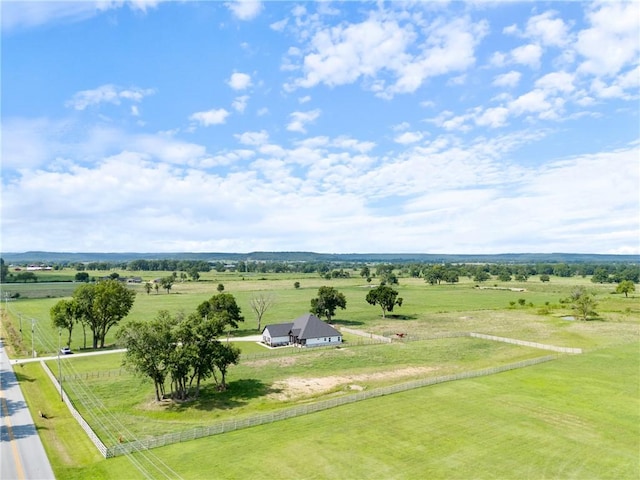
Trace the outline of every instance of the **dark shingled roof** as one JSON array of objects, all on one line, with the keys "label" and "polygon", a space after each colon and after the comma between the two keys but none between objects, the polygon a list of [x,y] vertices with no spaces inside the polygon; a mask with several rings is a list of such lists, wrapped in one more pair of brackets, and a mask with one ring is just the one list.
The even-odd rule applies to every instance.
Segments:
[{"label": "dark shingled roof", "polygon": [[288,336],[290,331],[293,325],[292,321],[287,323],[275,324],[264,326],[263,333],[268,327],[271,337],[283,337]]},{"label": "dark shingled roof", "polygon": [[307,313],[295,319],[293,322],[268,325],[264,327],[263,332],[267,329],[272,337],[280,337],[287,336],[291,333],[300,339],[306,339],[326,337],[337,336],[342,335],[338,331],[311,313]]},{"label": "dark shingled roof", "polygon": [[300,339],[306,339],[324,337],[337,336],[341,334],[338,331],[311,313],[307,313],[294,320],[292,330],[294,334]]}]

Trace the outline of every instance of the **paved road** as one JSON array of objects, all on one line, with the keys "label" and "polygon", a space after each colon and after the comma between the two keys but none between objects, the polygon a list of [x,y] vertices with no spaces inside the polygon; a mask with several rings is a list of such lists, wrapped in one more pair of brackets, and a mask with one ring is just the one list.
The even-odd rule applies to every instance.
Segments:
[{"label": "paved road", "polygon": [[2,413],[2,422],[0,436],[0,479],[5,480],[42,480],[55,479],[53,472],[25,401],[1,339],[0,341],[0,406]]}]

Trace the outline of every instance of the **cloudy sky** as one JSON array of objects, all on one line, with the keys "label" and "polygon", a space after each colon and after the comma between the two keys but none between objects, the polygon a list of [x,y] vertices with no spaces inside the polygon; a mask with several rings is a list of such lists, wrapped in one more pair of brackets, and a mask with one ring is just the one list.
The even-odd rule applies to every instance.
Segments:
[{"label": "cloudy sky", "polygon": [[640,253],[640,3],[512,2],[168,2],[137,0],[132,2],[2,2],[1,74],[2,132],[1,250],[195,252],[306,251],[331,252],[499,253],[516,252]]}]

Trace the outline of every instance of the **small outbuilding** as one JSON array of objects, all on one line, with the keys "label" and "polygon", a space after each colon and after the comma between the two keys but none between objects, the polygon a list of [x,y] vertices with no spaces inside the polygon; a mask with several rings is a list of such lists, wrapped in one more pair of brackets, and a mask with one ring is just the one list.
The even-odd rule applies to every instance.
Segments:
[{"label": "small outbuilding", "polygon": [[340,332],[311,313],[307,313],[297,318],[292,322],[268,325],[263,330],[262,334],[264,343],[270,346],[276,346],[293,345],[303,347],[334,345],[342,343],[342,336]]}]

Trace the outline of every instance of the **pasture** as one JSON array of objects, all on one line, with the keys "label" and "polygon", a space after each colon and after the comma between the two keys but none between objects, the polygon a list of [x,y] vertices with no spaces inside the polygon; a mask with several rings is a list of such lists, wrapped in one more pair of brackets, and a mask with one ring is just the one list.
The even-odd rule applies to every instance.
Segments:
[{"label": "pasture", "polygon": [[[107,460],[95,456],[81,430],[55,402],[55,392],[37,364],[25,365],[21,371],[30,408],[55,407],[54,419],[39,426],[57,476],[63,478],[114,478],[161,477],[176,478],[303,478],[452,478],[637,478],[640,474],[637,458],[640,443],[639,392],[640,297],[613,295],[614,285],[595,285],[586,278],[555,278],[545,285],[533,276],[527,283],[486,281],[485,287],[524,288],[524,292],[478,287],[467,278],[454,285],[427,285],[422,279],[402,278],[397,288],[405,303],[385,319],[378,308],[364,301],[369,286],[353,271],[352,278],[324,280],[317,275],[257,274],[252,276],[209,272],[200,282],[176,282],[170,292],[146,293],[141,285],[132,286],[139,292],[129,318],[150,319],[161,309],[190,312],[214,293],[219,282],[236,297],[246,319],[238,334],[255,334],[257,325],[248,303],[254,294],[273,294],[276,304],[264,315],[263,324],[290,320],[307,311],[320,285],[332,285],[347,296],[347,310],[338,310],[334,324],[390,336],[400,332],[418,336],[473,331],[549,344],[587,349],[583,355],[566,356],[547,363],[490,376],[431,386],[347,405],[306,416]],[[155,405],[151,384],[120,370],[121,354],[63,359],[64,375],[113,371],[114,375],[67,381],[67,392],[99,434],[108,440],[123,434],[112,424],[126,425],[126,435],[138,438],[296,405],[422,377],[477,369],[549,354],[535,349],[465,338],[357,346],[349,336],[343,348],[311,351],[269,351],[254,344],[237,342],[244,354],[240,364],[229,369],[229,391],[219,392],[207,385],[198,401],[179,404]],[[39,354],[57,351],[58,332],[50,326],[48,311],[58,298],[26,299],[8,302],[9,318],[3,318],[4,335],[12,328],[17,353],[28,357],[32,339],[24,321],[35,318],[34,343]],[[572,311],[560,302],[577,284],[597,293],[599,320],[585,322],[566,320]],[[82,346],[82,330],[74,330],[72,348]],[[20,315],[23,321],[22,339],[15,338]],[[304,458],[308,468],[300,473],[298,458]],[[79,442],[78,452],[71,450],[71,437]],[[92,408],[83,399],[86,391],[91,393]],[[106,339],[113,344],[115,328]]]}]

